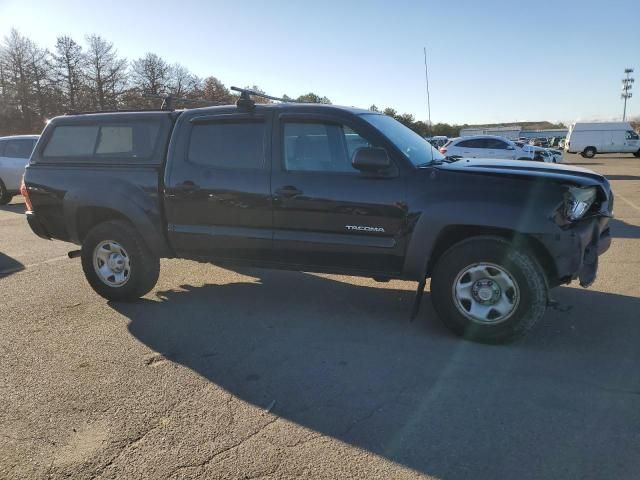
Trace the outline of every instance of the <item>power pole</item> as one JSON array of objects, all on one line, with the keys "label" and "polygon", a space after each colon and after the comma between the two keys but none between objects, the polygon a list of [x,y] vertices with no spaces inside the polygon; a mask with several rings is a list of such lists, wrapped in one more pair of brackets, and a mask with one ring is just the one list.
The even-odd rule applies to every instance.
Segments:
[{"label": "power pole", "polygon": [[424,47],[424,56],[425,72],[426,84],[427,102],[427,106],[428,120],[427,129],[429,136],[432,136],[431,125],[430,97],[429,86],[428,71],[427,60],[426,47]]},{"label": "power pole", "polygon": [[622,84],[623,84],[621,97],[624,101],[623,114],[622,121],[626,121],[626,112],[627,100],[632,97],[631,89],[635,79],[630,76],[635,71],[631,68],[627,68],[624,70],[626,77],[622,79]]}]

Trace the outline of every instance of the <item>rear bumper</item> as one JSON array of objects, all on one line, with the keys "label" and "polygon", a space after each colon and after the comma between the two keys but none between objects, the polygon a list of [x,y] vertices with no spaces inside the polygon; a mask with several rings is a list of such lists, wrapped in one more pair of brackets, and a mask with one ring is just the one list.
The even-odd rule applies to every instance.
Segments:
[{"label": "rear bumper", "polygon": [[40,237],[49,240],[51,239],[51,237],[44,226],[35,213],[31,211],[27,211],[26,214],[27,221],[30,227],[35,234]]},{"label": "rear bumper", "polygon": [[609,224],[609,216],[596,216],[579,221],[575,225],[559,234],[544,236],[543,242],[553,257],[559,283],[565,283],[577,279],[582,287],[588,287],[595,281],[598,268],[598,257],[606,252],[610,247],[612,239]]}]

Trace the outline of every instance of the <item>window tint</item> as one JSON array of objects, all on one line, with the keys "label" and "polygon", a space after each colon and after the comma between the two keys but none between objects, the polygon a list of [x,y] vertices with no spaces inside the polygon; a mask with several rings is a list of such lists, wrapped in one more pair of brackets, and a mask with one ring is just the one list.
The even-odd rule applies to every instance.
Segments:
[{"label": "window tint", "polygon": [[60,126],[56,127],[43,152],[43,156],[48,157],[59,157],[66,156],[70,157],[87,156],[91,156],[93,153],[97,137],[99,130],[99,126],[77,126]]},{"label": "window tint", "polygon": [[111,157],[138,159],[146,159],[152,156],[159,137],[160,124],[156,122],[148,122],[136,121],[127,124],[81,125],[63,125],[56,127],[43,152],[43,157],[91,157],[96,160],[101,160]]},{"label": "window tint", "polygon": [[628,140],[636,140],[640,139],[640,136],[634,131],[630,131],[632,130],[628,131],[627,130],[625,137]]},{"label": "window tint", "polygon": [[501,140],[497,139],[485,139],[486,145],[485,149],[486,148],[493,149],[507,149],[508,144],[505,142]]},{"label": "window tint", "polygon": [[482,139],[469,139],[471,140],[466,140],[461,142],[456,146],[459,146],[465,148],[486,148],[484,145],[484,140]]},{"label": "window tint", "polygon": [[350,162],[353,158],[353,155],[357,149],[364,147],[373,147],[368,141],[348,127],[344,125],[343,132],[346,143],[348,158]]},{"label": "window tint", "polygon": [[96,150],[96,154],[102,154],[131,153],[133,150],[133,128],[129,126],[103,126],[100,131],[100,138]]},{"label": "window tint", "polygon": [[188,153],[189,161],[207,166],[221,168],[263,168],[265,155],[265,126],[263,122],[237,122],[233,123],[217,123],[195,124],[192,128]]},{"label": "window tint", "polygon": [[31,155],[34,146],[36,141],[33,139],[17,139],[13,140],[8,140],[6,143],[5,150],[3,156],[11,158],[17,158],[28,159]]},{"label": "window tint", "polygon": [[284,163],[287,171],[303,171],[357,173],[358,171],[352,167],[352,158],[355,152],[360,148],[372,146],[370,142],[347,126],[343,126],[335,124],[315,123],[285,123],[284,128]]}]

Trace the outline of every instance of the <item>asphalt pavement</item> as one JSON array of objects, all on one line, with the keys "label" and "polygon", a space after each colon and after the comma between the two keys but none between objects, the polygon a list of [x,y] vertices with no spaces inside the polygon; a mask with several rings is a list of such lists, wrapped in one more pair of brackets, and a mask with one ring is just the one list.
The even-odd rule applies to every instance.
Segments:
[{"label": "asphalt pavement", "polygon": [[261,270],[230,270],[183,260],[163,260],[159,284],[146,298],[131,304],[108,302],[94,294],[83,278],[79,260],[65,258],[72,245],[39,239],[28,230],[19,199],[0,209],[0,479],[12,479],[335,478],[400,478],[635,479],[640,469],[640,159],[624,155],[586,159],[569,155],[567,162],[602,172],[611,180],[616,197],[612,247],[601,259],[598,279],[589,290],[573,284],[552,291],[559,304],[522,341],[506,346],[478,345],[458,339],[441,326],[426,292],[419,320],[408,322],[415,284],[406,282],[377,283],[363,278]]}]

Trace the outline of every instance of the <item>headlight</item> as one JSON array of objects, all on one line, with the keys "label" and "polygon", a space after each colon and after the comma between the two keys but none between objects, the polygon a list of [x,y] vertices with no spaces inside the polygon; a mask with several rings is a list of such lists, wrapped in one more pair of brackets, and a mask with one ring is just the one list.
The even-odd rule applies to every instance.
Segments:
[{"label": "headlight", "polygon": [[574,221],[580,219],[588,210],[596,199],[596,187],[590,187],[582,188],[578,187],[570,187],[565,197],[565,215],[569,220]]}]

